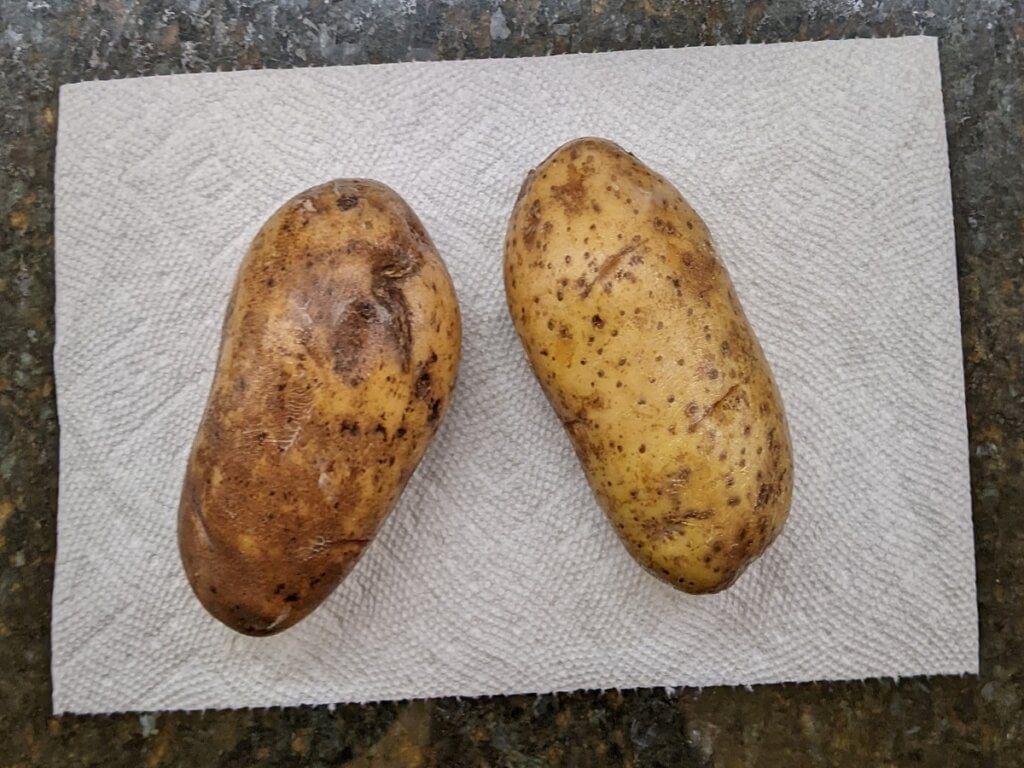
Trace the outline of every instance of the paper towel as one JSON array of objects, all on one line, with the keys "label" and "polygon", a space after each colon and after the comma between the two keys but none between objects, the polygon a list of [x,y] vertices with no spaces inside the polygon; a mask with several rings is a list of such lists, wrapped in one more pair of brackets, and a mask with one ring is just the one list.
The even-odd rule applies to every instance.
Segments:
[{"label": "paper towel", "polygon": [[[911,38],[163,77],[65,86],[61,91],[56,185],[57,335],[55,354],[61,434],[60,494],[52,640],[53,702],[56,713],[237,707],[615,687],[737,684],[977,671],[976,605],[953,229],[936,41]],[[312,617],[278,637],[240,637],[208,616],[190,592],[177,556],[176,507],[187,454],[210,383],[226,299],[242,253],[265,218],[288,196],[326,179],[355,176],[381,179],[402,194],[422,218],[453,273],[464,316],[464,362],[450,414],[400,503],[354,572]],[[707,221],[775,372],[789,413],[796,458],[796,491],[790,521],[779,541],[728,592],[688,597],[651,578],[629,558],[592,498],[566,438],[528,369],[504,307],[500,264],[505,223],[524,173],[567,139],[588,134],[613,138],[674,182]]]}]

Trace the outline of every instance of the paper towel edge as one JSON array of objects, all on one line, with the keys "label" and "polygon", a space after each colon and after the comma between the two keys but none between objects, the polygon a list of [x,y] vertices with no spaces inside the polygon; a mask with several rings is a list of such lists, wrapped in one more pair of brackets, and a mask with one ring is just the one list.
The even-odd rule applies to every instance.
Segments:
[{"label": "paper towel edge", "polygon": [[951,272],[949,283],[952,287],[954,309],[948,322],[955,322],[957,333],[960,340],[961,351],[958,368],[949,375],[955,380],[961,409],[960,417],[963,427],[958,459],[961,474],[959,481],[967,490],[967,510],[971,542],[970,575],[973,589],[972,616],[975,628],[972,651],[975,663],[975,674],[980,666],[980,614],[978,606],[977,575],[977,543],[973,510],[973,486],[970,468],[970,433],[967,409],[966,390],[965,355],[963,340],[963,323],[959,274],[958,275],[959,255],[956,243],[955,208],[953,197],[949,150],[949,135],[946,123],[946,106],[943,91],[941,58],[938,38],[931,38],[928,73],[935,96],[942,107],[943,123],[938,140],[945,163],[940,183],[948,213],[943,219],[943,236],[948,242],[953,255],[945,267]]},{"label": "paper towel edge", "polygon": [[58,255],[63,249],[64,233],[61,225],[64,193],[61,169],[65,163],[68,141],[68,121],[61,118],[66,102],[67,85],[61,85],[58,94],[58,121],[55,142],[54,165],[53,252],[54,288],[53,308],[54,320],[51,358],[54,374],[54,395],[58,445],[57,474],[57,484],[54,514],[54,567],[49,604],[50,610],[49,624],[50,632],[49,662],[51,707],[56,714],[58,706],[58,692],[55,683],[57,678],[54,648],[61,634],[56,607],[59,597],[60,585],[67,577],[61,578],[62,564],[68,558],[61,556],[62,547],[66,546],[67,538],[61,536],[61,497],[64,486],[60,478],[62,467],[66,466],[68,443],[64,429],[65,419],[62,412],[68,401],[65,391],[64,377],[59,376],[62,337],[59,308],[61,304],[62,288],[62,272]]},{"label": "paper towel edge", "polygon": [[198,80],[213,77],[255,77],[266,76],[287,77],[313,70],[342,69],[369,67],[386,69],[396,67],[440,67],[455,68],[485,62],[538,59],[547,61],[575,57],[614,57],[639,53],[653,53],[691,49],[703,49],[724,53],[739,48],[777,49],[787,47],[827,47],[839,44],[890,45],[923,44],[928,40],[938,49],[938,35],[919,34],[890,37],[855,37],[830,39],[763,42],[744,41],[724,44],[676,46],[552,54],[544,56],[487,56],[476,58],[444,60],[437,59],[302,66],[270,67],[149,75],[130,77],[84,80],[61,84],[60,95],[85,93],[91,88],[108,88],[127,81],[156,83],[187,78]]},{"label": "paper towel edge", "polygon": [[633,692],[651,690],[664,690],[674,696],[684,691],[726,688],[748,690],[769,686],[796,686],[814,683],[865,683],[889,681],[899,684],[902,680],[927,680],[978,677],[980,673],[978,663],[971,665],[957,665],[939,668],[932,672],[923,674],[901,675],[897,673],[869,677],[821,676],[805,679],[695,685],[667,683],[634,685],[630,684],[587,687],[570,687],[536,690],[482,692],[478,691],[434,693],[411,697],[387,697],[301,703],[290,702],[222,707],[196,707],[143,709],[129,708],[112,710],[77,708],[72,703],[61,709],[55,705],[52,713],[54,717],[73,716],[110,716],[128,714],[156,713],[165,714],[180,713],[312,708],[344,706],[364,706],[380,704],[431,701],[446,699],[494,699],[510,697],[571,695],[581,693]]}]

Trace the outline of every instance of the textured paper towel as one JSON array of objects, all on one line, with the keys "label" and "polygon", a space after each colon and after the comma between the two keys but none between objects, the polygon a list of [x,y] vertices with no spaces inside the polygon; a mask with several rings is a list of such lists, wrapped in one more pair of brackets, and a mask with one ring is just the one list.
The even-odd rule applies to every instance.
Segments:
[{"label": "textured paper towel", "polygon": [[[936,42],[916,38],[170,77],[67,86],[61,91],[57,179],[57,375],[61,430],[60,506],[52,652],[54,709],[59,712],[254,706],[612,687],[734,684],[977,671],[976,608],[953,230]],[[175,545],[176,506],[187,453],[210,383],[226,298],[239,260],[259,225],[284,199],[310,185],[345,175],[375,177],[396,188],[419,213],[450,266],[464,312],[464,363],[450,415],[396,510],[353,574],[314,616],[278,637],[239,637],[207,616],[186,585]],[[791,521],[773,548],[724,595],[688,597],[649,577],[627,556],[592,499],[565,436],[525,364],[504,307],[500,262],[505,223],[523,174],[560,143],[586,133],[615,139],[674,182],[706,218],[776,374],[788,408],[798,464]]]}]

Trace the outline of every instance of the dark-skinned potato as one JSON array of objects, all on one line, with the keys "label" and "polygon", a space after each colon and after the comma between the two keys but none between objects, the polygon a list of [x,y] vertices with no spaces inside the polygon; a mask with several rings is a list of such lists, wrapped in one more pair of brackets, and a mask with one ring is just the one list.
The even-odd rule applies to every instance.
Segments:
[{"label": "dark-skinned potato", "polygon": [[788,515],[793,479],[790,441],[781,399],[765,359],[702,220],[669,182],[612,142],[587,137],[560,147],[526,178],[509,222],[505,247],[504,276],[509,310],[531,366],[571,439],[593,492],[629,552],[651,573],[685,592],[700,593],[723,590],[777,537]]},{"label": "dark-skinned potato", "polygon": [[316,608],[348,574],[396,502],[435,433],[449,403],[460,358],[461,319],[450,276],[419,219],[394,190],[368,180],[336,180],[300,193],[274,213],[255,237],[240,268],[227,311],[217,367],[208,401],[188,462],[178,514],[179,549],[191,588],[211,614],[231,628],[249,635],[269,635],[293,625]]}]

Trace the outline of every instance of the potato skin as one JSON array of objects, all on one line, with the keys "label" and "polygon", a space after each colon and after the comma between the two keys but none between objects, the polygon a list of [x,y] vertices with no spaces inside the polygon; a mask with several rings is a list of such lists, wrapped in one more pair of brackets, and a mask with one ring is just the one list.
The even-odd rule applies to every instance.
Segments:
[{"label": "potato skin", "polygon": [[614,143],[586,137],[562,146],[526,177],[511,217],[505,243],[504,277],[509,311],[534,373],[568,433],[594,493],[630,553],[655,576],[688,593],[724,590],[777,537],[789,512],[793,479],[790,439],[781,400],[766,361],[713,246],[705,224],[671,184]]},{"label": "potato skin", "polygon": [[424,453],[447,408],[460,361],[461,326],[458,305],[449,274],[417,216],[394,191],[375,181],[342,179],[311,188],[285,203],[260,229],[242,263],[227,311],[217,367],[207,406],[190,455],[179,508],[178,525],[180,554],[192,589],[211,614],[231,628],[249,635],[270,635],[291,626],[314,610],[350,571],[397,500]]}]

